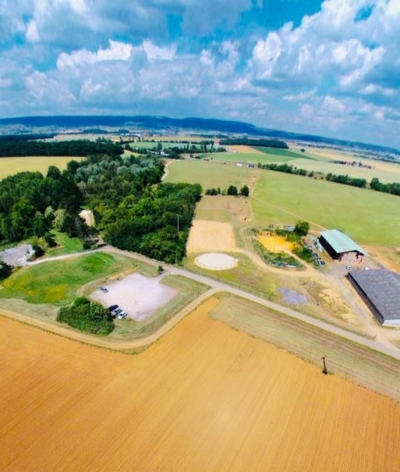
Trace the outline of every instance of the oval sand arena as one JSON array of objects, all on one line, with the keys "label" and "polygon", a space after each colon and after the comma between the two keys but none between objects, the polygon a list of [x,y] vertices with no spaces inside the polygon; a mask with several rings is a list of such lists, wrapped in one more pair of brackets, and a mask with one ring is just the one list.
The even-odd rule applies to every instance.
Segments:
[{"label": "oval sand arena", "polygon": [[216,253],[206,253],[199,256],[195,259],[195,264],[203,268],[216,271],[225,270],[231,269],[237,266],[238,260],[233,257],[226,254]]}]

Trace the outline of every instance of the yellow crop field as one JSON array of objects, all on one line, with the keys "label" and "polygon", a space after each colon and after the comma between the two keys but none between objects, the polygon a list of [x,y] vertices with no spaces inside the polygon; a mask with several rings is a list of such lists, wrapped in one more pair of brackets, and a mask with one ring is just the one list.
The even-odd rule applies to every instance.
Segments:
[{"label": "yellow crop field", "polygon": [[295,244],[293,242],[287,241],[285,237],[281,236],[273,235],[267,233],[263,233],[257,237],[261,244],[269,251],[274,253],[278,253],[282,251],[282,250],[291,251],[295,248]]},{"label": "yellow crop field", "polygon": [[39,157],[34,156],[30,157],[14,157],[0,158],[0,179],[16,174],[16,173],[25,171],[40,172],[45,175],[49,166],[55,166],[62,170],[66,169],[67,163],[72,160],[81,161],[83,157],[63,157],[41,156]]},{"label": "yellow crop field", "polygon": [[334,376],[324,376],[319,369],[262,341],[233,330],[221,322],[210,319],[206,314],[216,306],[217,299],[210,299],[158,342],[137,356],[129,356],[83,345],[0,317],[0,372],[2,385],[0,391],[0,470],[5,471],[199,471],[326,472],[349,471],[393,472],[400,469],[400,404]]}]

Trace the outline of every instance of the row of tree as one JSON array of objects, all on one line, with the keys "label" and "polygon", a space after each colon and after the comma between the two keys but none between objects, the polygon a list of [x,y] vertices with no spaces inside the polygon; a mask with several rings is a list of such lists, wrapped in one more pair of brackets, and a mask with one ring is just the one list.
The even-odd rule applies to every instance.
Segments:
[{"label": "row of tree", "polygon": [[206,195],[214,196],[217,195],[227,195],[236,196],[240,195],[241,196],[248,197],[250,192],[249,187],[245,184],[239,191],[236,186],[232,185],[231,185],[226,189],[221,189],[220,187],[216,188],[212,188],[206,189],[205,194]]},{"label": "row of tree", "polygon": [[349,175],[338,175],[330,173],[324,174],[320,172],[310,171],[305,170],[286,163],[282,164],[263,164],[259,163],[258,168],[297,175],[307,176],[311,178],[315,177],[316,173],[322,179],[333,182],[356,187],[361,188],[369,188],[376,191],[387,193],[400,196],[400,183],[394,182],[385,184],[380,182],[378,178],[374,177],[369,184],[365,178],[350,177]]}]

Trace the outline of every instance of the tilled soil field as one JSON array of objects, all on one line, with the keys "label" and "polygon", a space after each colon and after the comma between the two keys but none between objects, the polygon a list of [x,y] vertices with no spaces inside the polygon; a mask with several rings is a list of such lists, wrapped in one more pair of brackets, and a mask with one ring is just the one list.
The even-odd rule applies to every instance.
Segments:
[{"label": "tilled soil field", "polygon": [[137,356],[129,356],[83,345],[0,317],[0,470],[5,471],[231,471],[317,472],[344,471],[395,471],[400,469],[400,404],[334,376],[324,376],[319,369],[285,352],[209,318],[206,314],[216,306],[217,299],[210,299],[152,347]]}]

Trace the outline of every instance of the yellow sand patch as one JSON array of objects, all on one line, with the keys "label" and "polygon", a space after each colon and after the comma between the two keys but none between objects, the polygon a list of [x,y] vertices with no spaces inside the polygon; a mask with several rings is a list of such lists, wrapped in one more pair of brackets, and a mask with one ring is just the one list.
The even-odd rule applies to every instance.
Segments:
[{"label": "yellow sand patch", "polygon": [[190,231],[187,246],[187,253],[212,252],[216,252],[220,251],[225,252],[237,252],[238,250],[232,225],[229,223],[201,220],[194,220],[193,225]]},{"label": "yellow sand patch", "polygon": [[269,251],[274,253],[278,253],[284,250],[291,251],[295,248],[295,244],[286,240],[284,236],[270,235],[265,233],[261,235],[257,238],[260,243]]}]

